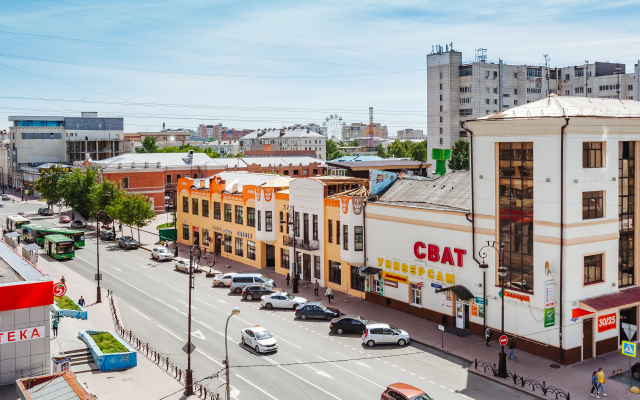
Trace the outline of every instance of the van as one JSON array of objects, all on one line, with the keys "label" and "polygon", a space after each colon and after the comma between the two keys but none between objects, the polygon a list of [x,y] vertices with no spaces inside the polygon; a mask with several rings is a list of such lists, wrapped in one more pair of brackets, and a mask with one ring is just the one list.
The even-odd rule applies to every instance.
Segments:
[{"label": "van", "polygon": [[230,281],[230,291],[240,294],[242,293],[242,289],[248,285],[253,284],[266,284],[270,286],[275,287],[276,286],[275,281],[266,277],[259,273],[240,273],[233,276]]}]

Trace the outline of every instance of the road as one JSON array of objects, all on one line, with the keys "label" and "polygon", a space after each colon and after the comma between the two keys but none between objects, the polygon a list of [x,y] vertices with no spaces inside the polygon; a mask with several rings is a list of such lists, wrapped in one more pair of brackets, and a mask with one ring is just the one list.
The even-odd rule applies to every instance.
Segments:
[{"label": "road", "polygon": [[[334,335],[329,332],[327,321],[296,320],[292,310],[264,310],[258,302],[242,301],[239,295],[231,294],[228,288],[214,288],[204,274],[197,274],[192,295],[192,341],[198,349],[191,355],[195,381],[222,370],[225,321],[234,307],[240,307],[240,315],[231,317],[229,324],[229,355],[231,370],[232,399],[378,399],[388,383],[403,382],[419,387],[435,399],[530,399],[534,397],[467,372],[465,361],[416,343],[404,347],[394,346],[365,347],[359,335]],[[172,262],[159,263],[151,259],[148,251],[142,249],[126,251],[114,244],[101,242],[100,264],[103,275],[102,286],[116,293],[125,326],[158,352],[166,355],[181,368],[186,369],[187,358],[181,349],[187,342],[188,276],[174,270]],[[276,354],[260,355],[240,344],[240,329],[259,324],[268,329],[279,341],[280,349]],[[94,232],[87,232],[87,247],[77,250],[75,259],[62,262],[65,266],[93,281],[96,270],[96,238]],[[25,211],[32,222],[47,226],[60,226],[57,217],[39,217],[35,212],[42,204],[8,204],[0,211],[1,218],[18,211]],[[221,378],[202,381],[210,388],[223,393]],[[92,303],[95,294],[95,288],[87,288],[86,298]]]}]

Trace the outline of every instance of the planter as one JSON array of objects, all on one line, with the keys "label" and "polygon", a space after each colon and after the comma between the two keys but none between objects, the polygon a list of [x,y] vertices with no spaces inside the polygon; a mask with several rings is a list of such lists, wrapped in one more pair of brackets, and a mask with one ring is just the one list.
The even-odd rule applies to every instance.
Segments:
[{"label": "planter", "polygon": [[[61,309],[55,302],[50,305],[50,309],[55,312],[61,312],[63,316],[67,317],[72,318],[87,320],[88,318],[88,313],[86,309],[78,305],[81,311],[65,309]],[[73,301],[77,305],[74,300],[70,300]]]},{"label": "planter", "polygon": [[[89,347],[95,363],[99,368],[100,371],[109,371],[120,370],[137,366],[137,355],[136,351],[113,331],[78,330],[78,337],[86,343]],[[130,351],[127,352],[104,354],[97,345],[90,334],[102,333],[100,332],[108,332],[125,347]]]}]

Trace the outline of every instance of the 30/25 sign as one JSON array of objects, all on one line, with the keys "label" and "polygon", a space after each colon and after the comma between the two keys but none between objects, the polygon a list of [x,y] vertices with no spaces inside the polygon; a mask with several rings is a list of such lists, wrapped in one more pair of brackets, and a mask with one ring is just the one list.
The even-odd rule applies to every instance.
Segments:
[{"label": "30/25 sign", "polygon": [[598,317],[597,321],[598,325],[598,332],[600,333],[608,330],[615,329],[617,325],[617,316],[616,312],[611,314],[603,315]]}]

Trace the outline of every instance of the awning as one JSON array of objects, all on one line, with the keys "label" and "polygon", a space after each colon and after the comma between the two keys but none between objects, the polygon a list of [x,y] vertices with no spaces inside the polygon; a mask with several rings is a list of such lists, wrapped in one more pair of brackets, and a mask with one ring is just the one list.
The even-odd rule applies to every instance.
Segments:
[{"label": "awning", "polygon": [[640,302],[640,286],[636,286],[627,289],[623,289],[617,292],[598,296],[581,300],[580,303],[585,305],[590,308],[594,309],[595,311],[599,311],[621,307]]},{"label": "awning", "polygon": [[27,244],[22,246],[23,251],[24,250],[31,251],[38,250],[41,248],[38,244],[34,243],[30,244]]},{"label": "awning", "polygon": [[20,235],[19,233],[15,232],[10,232],[6,234],[5,233],[5,237],[11,238],[15,237],[19,237]]},{"label": "awning", "polygon": [[366,267],[363,271],[364,273],[371,274],[371,275],[380,273],[382,270],[383,269],[372,267]]},{"label": "awning", "polygon": [[592,311],[581,308],[576,308],[572,309],[572,317],[571,319],[579,318],[587,315],[594,314],[594,312]]},{"label": "awning", "polygon": [[445,291],[453,291],[456,295],[458,299],[465,301],[475,298],[475,296],[465,287],[461,285],[455,285],[453,286],[447,287],[445,288],[437,289],[436,292],[437,293]]}]

